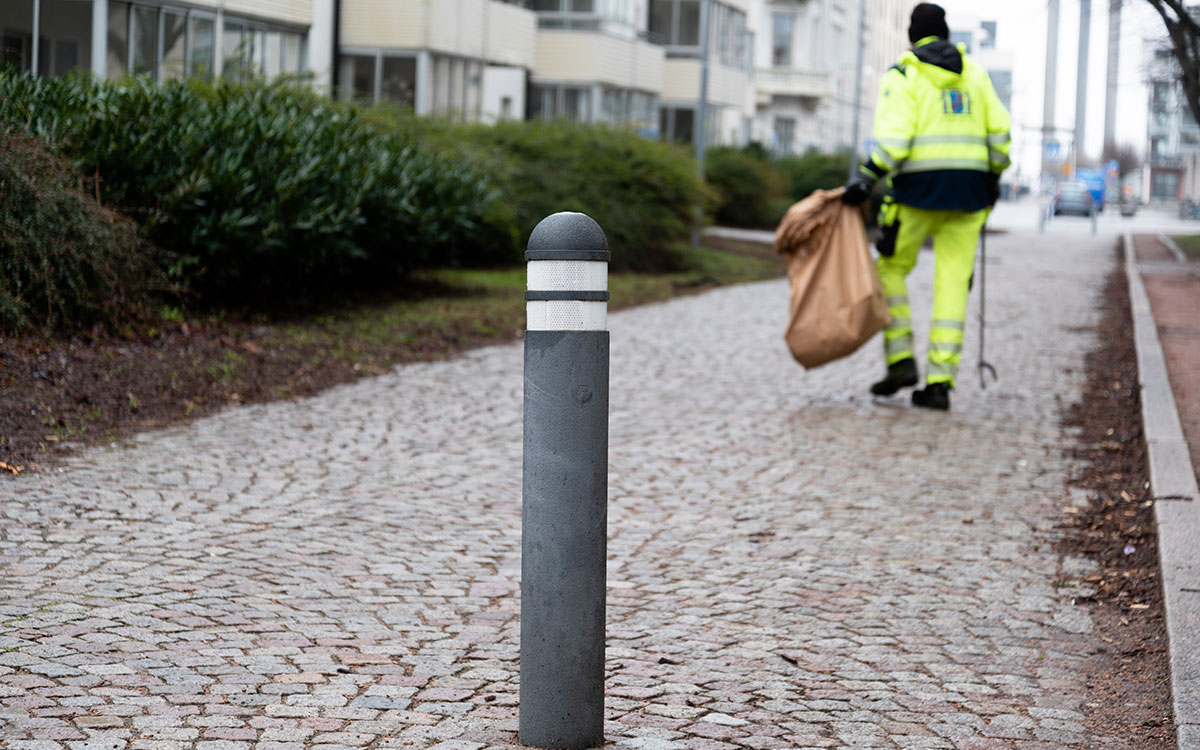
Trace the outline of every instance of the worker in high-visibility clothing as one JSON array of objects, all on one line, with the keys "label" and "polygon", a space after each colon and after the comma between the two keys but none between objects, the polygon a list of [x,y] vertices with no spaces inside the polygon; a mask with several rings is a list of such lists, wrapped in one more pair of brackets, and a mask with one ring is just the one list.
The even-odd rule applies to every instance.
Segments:
[{"label": "worker in high-visibility clothing", "polygon": [[935,284],[925,389],[913,391],[912,400],[916,406],[948,410],[962,352],[968,291],[980,232],[999,195],[999,174],[1009,165],[1010,115],[1000,101],[986,71],[973,62],[963,49],[951,43],[943,8],[924,2],[913,9],[908,34],[913,45],[883,77],[877,101],[874,131],[878,147],[847,186],[842,200],[856,206],[867,201],[878,179],[888,176],[892,191],[880,214],[885,238],[879,243],[877,268],[893,321],[885,331],[886,377],[870,388],[876,395],[889,395],[919,382],[906,277],[915,266],[920,246],[932,235],[935,257]]}]

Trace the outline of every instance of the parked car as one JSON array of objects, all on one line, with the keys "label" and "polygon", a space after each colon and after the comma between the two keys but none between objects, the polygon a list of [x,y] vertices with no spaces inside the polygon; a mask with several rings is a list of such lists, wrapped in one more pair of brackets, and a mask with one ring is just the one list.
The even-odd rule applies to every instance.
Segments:
[{"label": "parked car", "polygon": [[1056,190],[1053,205],[1053,215],[1074,214],[1084,216],[1090,216],[1094,210],[1095,202],[1093,197],[1087,186],[1081,183],[1061,183]]}]

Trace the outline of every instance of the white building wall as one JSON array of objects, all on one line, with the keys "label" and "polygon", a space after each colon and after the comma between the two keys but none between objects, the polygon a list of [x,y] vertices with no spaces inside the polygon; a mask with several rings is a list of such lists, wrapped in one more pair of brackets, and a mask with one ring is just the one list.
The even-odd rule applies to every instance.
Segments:
[{"label": "white building wall", "polygon": [[340,45],[353,48],[377,48],[397,50],[424,50],[487,61],[502,65],[532,68],[536,59],[537,43],[536,14],[520,7],[486,0],[342,0]]},{"label": "white building wall", "polygon": [[334,62],[335,46],[333,40],[335,15],[334,0],[312,0],[313,5],[312,12],[313,19],[307,39],[308,68],[313,74],[313,85],[321,93],[330,95]]},{"label": "white building wall", "polygon": [[340,45],[348,47],[402,49],[419,49],[426,46],[427,32],[429,25],[429,0],[342,0],[340,19]]},{"label": "white building wall", "polygon": [[[868,36],[865,60],[862,120],[863,124],[861,141],[873,141],[873,124],[875,107],[882,76],[910,46],[907,33],[912,4],[904,0],[868,0]],[[864,150],[862,156],[865,160],[867,155]]]},{"label": "white building wall", "polygon": [[527,72],[524,68],[491,66],[484,69],[483,79],[482,119],[486,122],[493,122],[503,119],[524,119],[526,108]]},{"label": "white building wall", "polygon": [[[664,103],[678,103],[694,106],[699,98],[701,71],[700,60],[687,58],[668,58],[665,64],[661,98]],[[746,71],[731,68],[714,61],[709,62],[708,100],[710,104],[737,108],[739,112],[746,104],[746,92],[751,79]]]},{"label": "white building wall", "polygon": [[[537,34],[537,61],[534,67],[534,78],[538,80],[571,83],[603,83],[657,94],[664,88],[664,76],[667,62],[663,48],[644,42],[588,31],[544,29]],[[698,78],[691,99],[697,98]]]},{"label": "white building wall", "polygon": [[[790,149],[799,152],[811,147],[826,150],[847,147],[851,138],[859,30],[859,0],[810,0],[802,4],[783,0],[758,0],[754,15],[758,29],[754,51],[758,90],[753,137],[764,144],[785,151],[787,144],[777,142],[776,132],[781,120],[794,122],[795,136]],[[789,51],[790,65],[775,66],[774,18],[778,13],[792,18],[792,33]],[[864,122],[869,122],[870,96],[865,94],[872,85],[867,74],[864,81]],[[869,47],[864,53],[865,73],[870,73]],[[865,43],[870,44],[870,33]]]},{"label": "white building wall", "polygon": [[294,25],[309,26],[312,22],[312,12],[313,0],[203,0],[194,4],[198,6],[221,7],[226,14],[241,16],[272,22]]}]

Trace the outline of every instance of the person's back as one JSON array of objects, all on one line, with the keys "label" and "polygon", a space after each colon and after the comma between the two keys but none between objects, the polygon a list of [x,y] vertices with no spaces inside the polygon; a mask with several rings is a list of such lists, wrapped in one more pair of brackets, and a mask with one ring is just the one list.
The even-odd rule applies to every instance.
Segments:
[{"label": "person's back", "polygon": [[[896,202],[923,208],[972,211],[991,205],[990,182],[998,167],[1007,166],[1007,156],[990,147],[1008,139],[1009,116],[997,97],[988,75],[961,49],[943,38],[929,37],[918,41],[889,72],[881,89],[876,128],[881,147],[887,146],[884,139],[909,140],[909,149],[902,151],[892,178]],[[903,107],[892,106],[891,96],[907,98]]]}]

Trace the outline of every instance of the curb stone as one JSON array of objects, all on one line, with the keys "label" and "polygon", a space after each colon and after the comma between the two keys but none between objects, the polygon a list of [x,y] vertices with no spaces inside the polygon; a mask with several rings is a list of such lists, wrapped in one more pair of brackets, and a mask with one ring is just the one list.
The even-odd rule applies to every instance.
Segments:
[{"label": "curb stone", "polygon": [[1170,656],[1171,685],[1178,750],[1200,750],[1200,494],[1168,376],[1164,357],[1145,287],[1138,268],[1131,235],[1127,232],[1123,238],[1141,386],[1141,401],[1158,538]]}]

